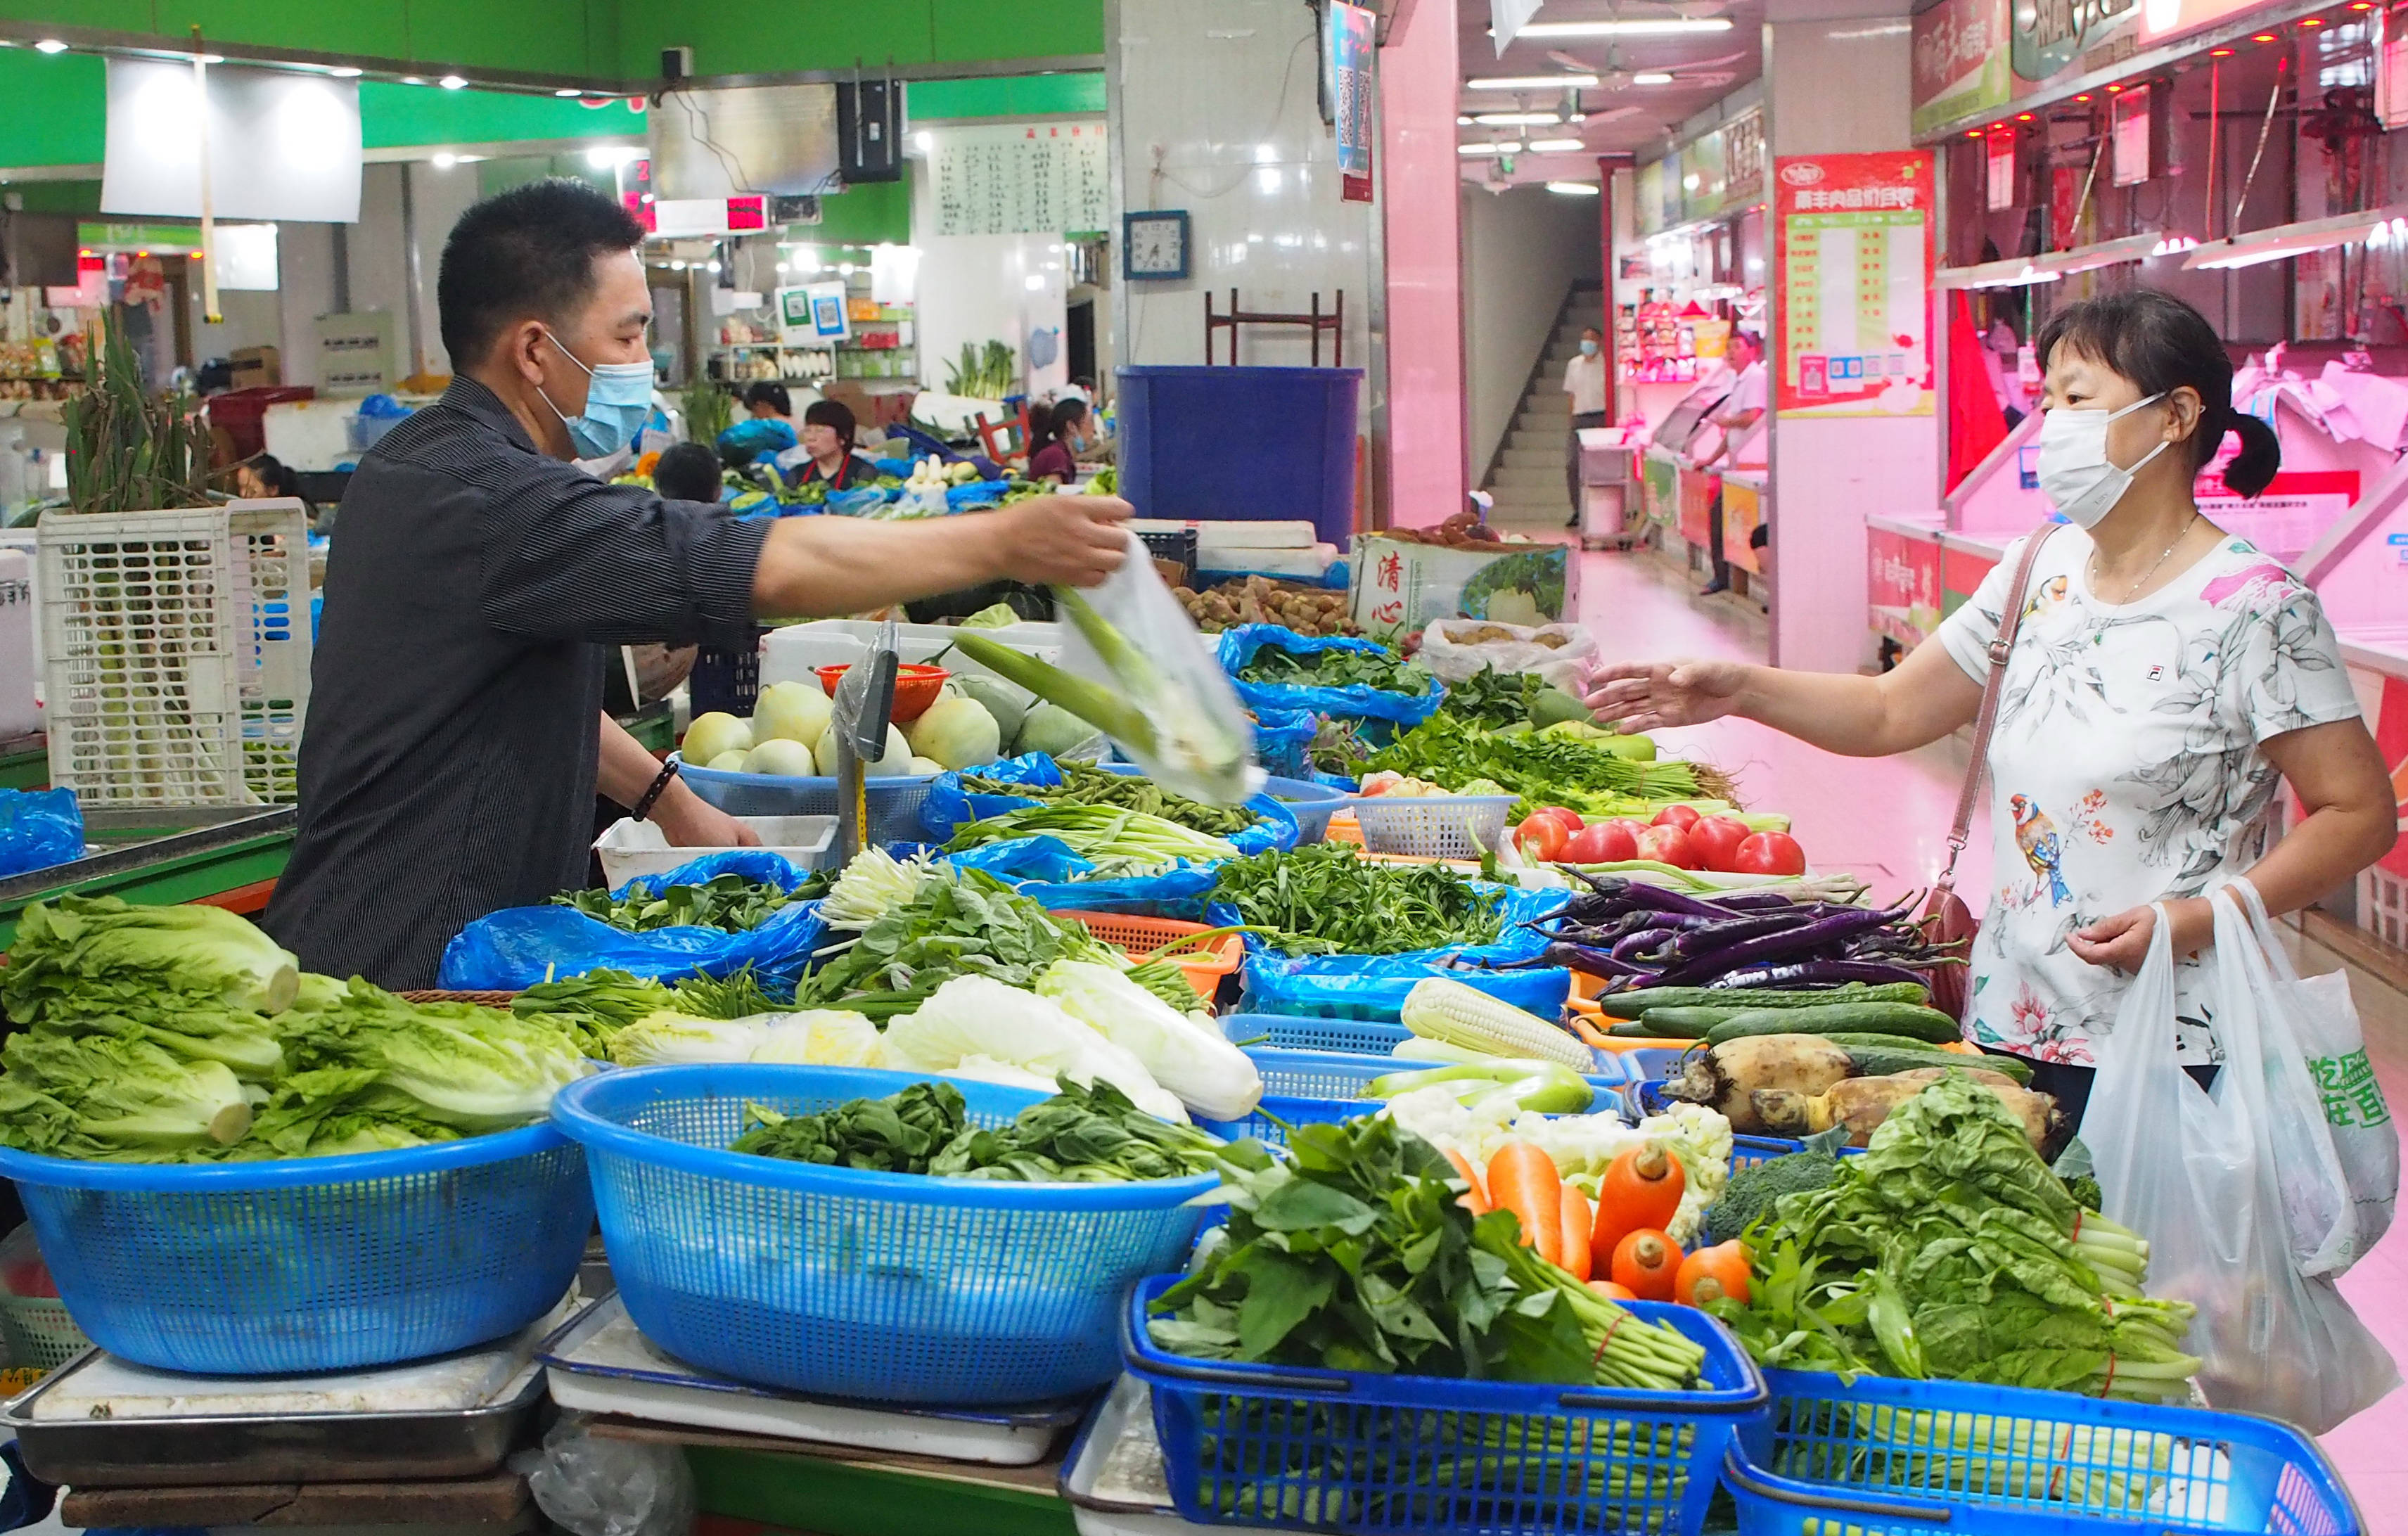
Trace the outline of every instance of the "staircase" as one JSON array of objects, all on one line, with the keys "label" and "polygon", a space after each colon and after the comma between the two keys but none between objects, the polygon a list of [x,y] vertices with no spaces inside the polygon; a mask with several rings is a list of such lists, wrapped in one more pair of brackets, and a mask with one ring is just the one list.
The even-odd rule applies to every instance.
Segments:
[{"label": "staircase", "polygon": [[1494,521],[1562,525],[1570,516],[1565,471],[1570,428],[1570,399],[1561,387],[1566,366],[1576,353],[1584,328],[1603,328],[1603,296],[1600,291],[1585,290],[1573,293],[1562,311],[1484,486],[1495,499]]}]

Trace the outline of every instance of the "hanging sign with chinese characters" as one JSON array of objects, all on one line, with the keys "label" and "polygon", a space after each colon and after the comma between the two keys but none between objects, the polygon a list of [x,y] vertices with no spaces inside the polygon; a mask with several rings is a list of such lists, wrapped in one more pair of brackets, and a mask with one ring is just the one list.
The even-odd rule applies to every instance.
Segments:
[{"label": "hanging sign with chinese characters", "polygon": [[1929,275],[1934,266],[1931,158],[1922,151],[1780,158],[1775,164],[1774,198],[1776,287],[1780,298],[1775,409],[1782,415],[1924,415],[1933,411]]}]

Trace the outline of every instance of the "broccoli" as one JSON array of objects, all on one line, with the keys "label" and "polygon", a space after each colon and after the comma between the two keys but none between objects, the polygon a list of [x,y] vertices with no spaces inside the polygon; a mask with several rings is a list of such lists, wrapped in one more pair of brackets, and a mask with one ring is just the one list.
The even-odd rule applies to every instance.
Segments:
[{"label": "broccoli", "polygon": [[2082,1174],[2064,1180],[2069,1194],[2085,1209],[2094,1213],[2102,1213],[2102,1192],[2098,1180],[2089,1174]]},{"label": "broccoli", "polygon": [[1737,1239],[1784,1195],[1821,1189],[1830,1184],[1841,1170],[1838,1158],[1828,1151],[1810,1150],[1780,1156],[1735,1172],[1702,1217],[1709,1242],[1718,1243]]}]

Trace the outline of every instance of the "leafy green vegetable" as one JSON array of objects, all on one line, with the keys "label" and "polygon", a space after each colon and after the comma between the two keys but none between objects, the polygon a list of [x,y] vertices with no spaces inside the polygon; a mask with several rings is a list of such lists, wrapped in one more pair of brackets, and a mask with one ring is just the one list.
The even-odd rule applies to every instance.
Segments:
[{"label": "leafy green vegetable", "polygon": [[698,884],[681,884],[660,887],[646,880],[630,881],[622,898],[603,889],[565,892],[552,897],[552,904],[568,907],[627,932],[643,932],[674,926],[710,926],[732,932],[751,931],[790,903],[820,894],[809,881],[790,893],[730,871]]},{"label": "leafy green vegetable", "polygon": [[1503,892],[1484,890],[1444,865],[1375,865],[1348,844],[1320,843],[1229,860],[1219,865],[1215,898],[1233,904],[1245,923],[1267,930],[1267,943],[1293,954],[1397,954],[1451,945],[1492,943],[1501,933]]},{"label": "leafy green vegetable", "polygon": [[554,1091],[594,1070],[564,1031],[539,1020],[462,1003],[410,1004],[356,979],[324,1007],[296,1011],[279,1021],[288,1062],[297,1074],[336,1067],[374,1075],[344,1097],[367,1096],[361,1109],[382,1108],[471,1133],[510,1128],[546,1115]]},{"label": "leafy green vegetable", "polygon": [[814,1164],[875,1171],[925,1174],[932,1160],[968,1126],[965,1100],[958,1088],[945,1082],[915,1084],[886,1098],[858,1098],[815,1114],[789,1117],[757,1105],[746,1106],[752,1125],[731,1144],[730,1151]]},{"label": "leafy green vegetable", "polygon": [[1242,808],[1215,807],[1169,791],[1142,775],[1113,773],[1090,763],[1065,762],[1057,764],[1065,781],[1060,786],[1009,782],[973,774],[964,775],[962,785],[968,793],[1023,797],[1049,804],[1067,802],[1094,806],[1117,807],[1162,817],[1190,828],[1221,837],[1233,837],[1254,825],[1254,813]]},{"label": "leafy green vegetable", "polygon": [[242,1085],[222,1062],[183,1059],[146,1041],[27,1032],[9,1036],[0,1056],[7,1070],[0,1080],[0,1143],[31,1153],[78,1159],[136,1162],[174,1162],[222,1149],[240,1140],[251,1125],[251,1107]]},{"label": "leafy green vegetable", "polygon": [[[1784,1195],[1824,1189],[1837,1178],[1841,1163],[1834,1149],[1811,1145],[1807,1150],[1776,1157],[1736,1171],[1703,1216],[1709,1242],[1718,1243],[1740,1238]],[[1846,1139],[1843,1131],[1839,1138],[1843,1145]],[[1814,1138],[1818,1142],[1832,1133]]]},{"label": "leafy green vegetable", "polygon": [[1536,672],[1506,673],[1484,667],[1470,678],[1449,686],[1441,711],[1470,725],[1486,731],[1530,723],[1535,700],[1545,684]]},{"label": "leafy green vegetable", "polygon": [[1340,687],[1357,683],[1383,691],[1416,696],[1428,693],[1437,681],[1427,669],[1392,651],[1368,651],[1341,645],[1312,652],[1292,652],[1267,643],[1235,674],[1241,682],[1314,687]]},{"label": "leafy green vegetable", "polygon": [[1864,1157],[1844,1159],[1826,1188],[1783,1196],[1748,1233],[1756,1269],[1750,1302],[1714,1304],[1762,1364],[1793,1368],[1986,1382],[2146,1400],[2182,1401],[2200,1362],[2179,1349],[2194,1309],[2187,1303],[2145,1297],[2147,1244],[2128,1230],[2083,1209],[2032,1148],[2018,1119],[1987,1091],[1953,1073],[1898,1108],[1875,1133]]},{"label": "leafy green vegetable", "polygon": [[955,852],[996,841],[1039,835],[1054,837],[1107,874],[1155,871],[1182,860],[1208,863],[1235,855],[1236,848],[1224,839],[1201,833],[1163,817],[1133,810],[1060,802],[1011,810],[958,826],[946,848]]},{"label": "leafy green vegetable", "polygon": [[0,970],[0,998],[11,1021],[27,1025],[41,1015],[46,1003],[71,990],[86,1003],[101,994],[127,999],[170,991],[218,998],[231,1008],[272,1014],[291,1005],[298,986],[297,961],[238,914],[207,905],[132,906],[117,897],[67,895],[26,908],[5,970]]},{"label": "leafy green vegetable", "polygon": [[1639,761],[1557,734],[1498,734],[1476,728],[1443,709],[1359,765],[1364,772],[1393,771],[1454,787],[1480,778],[1492,781],[1522,798],[1513,811],[1517,818],[1544,804],[1563,804],[1586,815],[1654,814],[1654,810],[1672,801],[1730,797],[1730,782],[1708,767],[1677,760]]}]

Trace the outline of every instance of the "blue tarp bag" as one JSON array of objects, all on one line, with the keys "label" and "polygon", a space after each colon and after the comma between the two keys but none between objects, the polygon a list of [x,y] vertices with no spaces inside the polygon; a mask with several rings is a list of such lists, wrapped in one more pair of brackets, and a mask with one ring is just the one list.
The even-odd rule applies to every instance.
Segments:
[{"label": "blue tarp bag", "polygon": [[[932,782],[920,813],[924,834],[939,845],[950,840],[961,825],[1041,803],[1036,798],[971,793],[962,786],[963,774],[996,781],[1050,786],[1065,783],[1065,777],[1053,757],[1039,752],[940,775]],[[1299,835],[1296,818],[1286,806],[1268,794],[1257,794],[1244,802],[1244,809],[1255,814],[1255,823],[1229,840],[1241,855],[1296,846]],[[1129,776],[1138,776],[1134,766],[1128,766]],[[1121,765],[1107,765],[1113,771],[1121,771]]]},{"label": "blue tarp bag", "polygon": [[754,418],[734,423],[719,435],[714,445],[724,460],[742,464],[753,462],[764,453],[772,455],[799,445],[795,428],[785,422],[772,418]]},{"label": "blue tarp bag", "polygon": [[[813,901],[790,904],[750,931],[729,932],[707,926],[676,926],[632,934],[563,905],[508,909],[470,922],[446,947],[437,983],[446,991],[521,990],[547,980],[608,968],[669,980],[697,973],[722,978],[751,965],[766,992],[788,997],[826,929]],[[623,899],[638,885],[656,892],[732,873],[791,892],[810,875],[783,857],[756,848],[710,854],[661,874],[636,877],[611,893]]]},{"label": "blue tarp bag", "polygon": [[74,790],[63,787],[40,791],[0,790],[0,879],[76,861],[85,855],[85,828]]},{"label": "blue tarp bag", "polygon": [[1010,491],[1008,483],[1000,480],[981,480],[949,486],[945,494],[949,510],[956,511],[993,506],[1000,502]]},{"label": "blue tarp bag", "polygon": [[1307,655],[1332,650],[1351,650],[1375,654],[1389,654],[1390,648],[1374,641],[1337,637],[1304,637],[1282,625],[1242,624],[1225,631],[1218,640],[1218,657],[1241,700],[1252,710],[1303,711],[1340,717],[1387,721],[1404,728],[1419,724],[1439,710],[1444,691],[1434,677],[1426,694],[1411,695],[1354,683],[1333,687],[1240,681],[1238,674],[1263,649],[1269,646],[1295,654]]},{"label": "blue tarp bag", "polygon": [[1210,866],[1183,866],[1154,875],[1092,878],[1096,867],[1056,838],[1038,836],[1004,840],[944,856],[958,868],[976,868],[1011,884],[1017,892],[1052,910],[1082,910],[1190,919],[1199,918],[1217,876]]},{"label": "blue tarp bag", "polygon": [[1254,740],[1257,757],[1268,773],[1275,777],[1308,780],[1313,775],[1308,751],[1319,726],[1319,717],[1308,711],[1255,709]]},{"label": "blue tarp bag", "polygon": [[[1509,962],[1538,957],[1550,940],[1524,924],[1552,915],[1570,898],[1563,889],[1532,889],[1474,882],[1476,890],[1503,892],[1500,914],[1506,926],[1498,940],[1484,945],[1455,945],[1389,955],[1289,955],[1271,950],[1259,935],[1247,934],[1246,1008],[1257,1012],[1393,1021],[1414,983],[1433,975],[1456,980],[1545,1018],[1555,1018],[1570,992],[1570,974],[1562,969],[1496,971],[1455,968],[1466,962]],[[1217,901],[1208,909],[1204,920],[1218,925],[1243,922],[1236,908]]]}]

